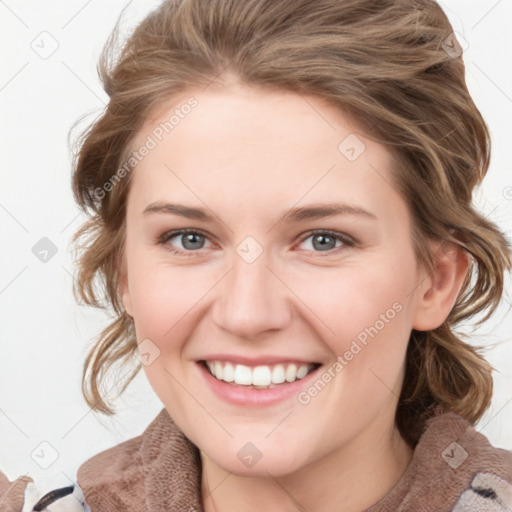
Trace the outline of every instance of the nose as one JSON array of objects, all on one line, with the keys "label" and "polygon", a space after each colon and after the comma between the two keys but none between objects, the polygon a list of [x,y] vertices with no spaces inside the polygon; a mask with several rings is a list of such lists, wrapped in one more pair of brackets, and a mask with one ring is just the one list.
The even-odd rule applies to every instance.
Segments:
[{"label": "nose", "polygon": [[264,252],[256,261],[249,263],[235,253],[231,270],[220,283],[212,313],[213,319],[217,326],[239,339],[255,340],[262,337],[269,331],[274,331],[286,328],[292,317],[292,293],[285,283],[284,276],[279,276],[279,272],[270,267]]}]

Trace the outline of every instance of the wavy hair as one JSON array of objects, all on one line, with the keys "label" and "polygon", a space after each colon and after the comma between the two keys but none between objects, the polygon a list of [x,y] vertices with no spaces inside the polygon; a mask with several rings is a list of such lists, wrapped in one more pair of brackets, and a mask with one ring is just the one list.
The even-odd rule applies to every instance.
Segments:
[{"label": "wavy hair", "polygon": [[131,372],[121,380],[121,394],[140,368],[129,365],[137,348],[132,319],[124,312],[119,291],[121,258],[123,253],[126,206],[131,174],[118,183],[112,184],[113,173],[128,161],[132,144],[145,119],[172,96],[219,80],[224,72],[248,86],[315,95],[342,110],[358,122],[366,136],[386,146],[393,159],[393,179],[406,202],[412,219],[412,240],[418,263],[432,272],[436,255],[427,250],[428,239],[457,243],[470,257],[470,267],[454,308],[440,328],[423,332],[413,330],[409,339],[404,380],[396,414],[397,427],[410,445],[416,444],[425,421],[436,407],[447,408],[475,424],[489,406],[492,395],[492,368],[477,349],[467,343],[455,331],[455,325],[483,312],[480,324],[494,312],[502,297],[505,273],[511,264],[510,244],[498,227],[474,209],[471,195],[488,170],[490,155],[489,130],[467,89],[462,53],[446,15],[434,0],[166,0],[119,43],[119,20],[104,48],[97,68],[110,101],[100,116],[77,140],[74,164],[73,189],[76,201],[89,218],[74,236],[78,273],[75,291],[78,301],[110,311],[114,318],[91,347],[84,365],[82,388],[87,403],[98,412],[114,413],[101,392],[107,375],[111,370],[131,367]]}]

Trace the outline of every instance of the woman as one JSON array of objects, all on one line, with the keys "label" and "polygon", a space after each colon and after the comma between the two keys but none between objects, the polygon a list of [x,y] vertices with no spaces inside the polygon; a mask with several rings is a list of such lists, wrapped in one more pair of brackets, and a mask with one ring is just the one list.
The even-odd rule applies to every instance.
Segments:
[{"label": "woman", "polygon": [[[82,137],[73,182],[76,201],[91,219],[76,235],[79,258],[78,293],[86,304],[111,306],[116,318],[100,336],[85,362],[83,385],[85,399],[94,410],[111,413],[100,388],[108,371],[137,357],[144,371],[165,408],[142,435],[99,454],[80,466],[77,486],[44,497],[34,511],[66,500],[69,507],[95,511],[368,510],[430,510],[434,511],[509,510],[512,505],[512,453],[492,447],[473,427],[489,406],[492,393],[491,367],[476,350],[461,339],[454,327],[484,311],[489,318],[502,296],[505,271],[510,267],[510,246],[500,230],[471,206],[472,191],[484,179],[489,163],[488,130],[466,87],[461,50],[445,15],[434,1],[306,0],[179,0],[166,1],[139,25],[118,55],[113,37],[101,61],[102,80],[111,100],[104,114]],[[9,491],[20,508],[24,481],[17,481],[20,492]]]}]

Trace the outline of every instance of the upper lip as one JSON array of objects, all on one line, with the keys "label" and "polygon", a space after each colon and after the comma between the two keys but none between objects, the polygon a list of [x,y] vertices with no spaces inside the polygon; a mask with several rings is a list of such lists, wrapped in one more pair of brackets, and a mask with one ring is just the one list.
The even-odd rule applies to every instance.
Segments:
[{"label": "upper lip", "polygon": [[320,364],[314,359],[295,358],[288,356],[278,356],[272,355],[256,357],[249,357],[230,354],[213,354],[203,357],[198,361],[206,361],[211,362],[215,361],[228,362],[250,366],[271,365],[292,363],[303,364]]}]

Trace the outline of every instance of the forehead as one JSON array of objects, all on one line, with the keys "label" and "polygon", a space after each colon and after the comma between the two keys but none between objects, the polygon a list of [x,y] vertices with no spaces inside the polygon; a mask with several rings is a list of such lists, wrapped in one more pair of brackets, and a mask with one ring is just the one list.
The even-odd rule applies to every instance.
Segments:
[{"label": "forehead", "polygon": [[340,110],[317,97],[300,95],[289,91],[271,91],[242,86],[222,89],[190,90],[161,104],[140,130],[132,148],[152,147],[136,165],[132,185],[146,201],[165,199],[154,195],[184,194],[191,199],[210,196],[213,190],[220,203],[237,201],[240,206],[260,203],[275,204],[277,200],[290,206],[303,199],[309,202],[344,200],[349,202],[355,197],[367,205],[383,206],[398,195],[392,184],[390,169],[391,157],[385,147],[365,137],[353,121]]}]

